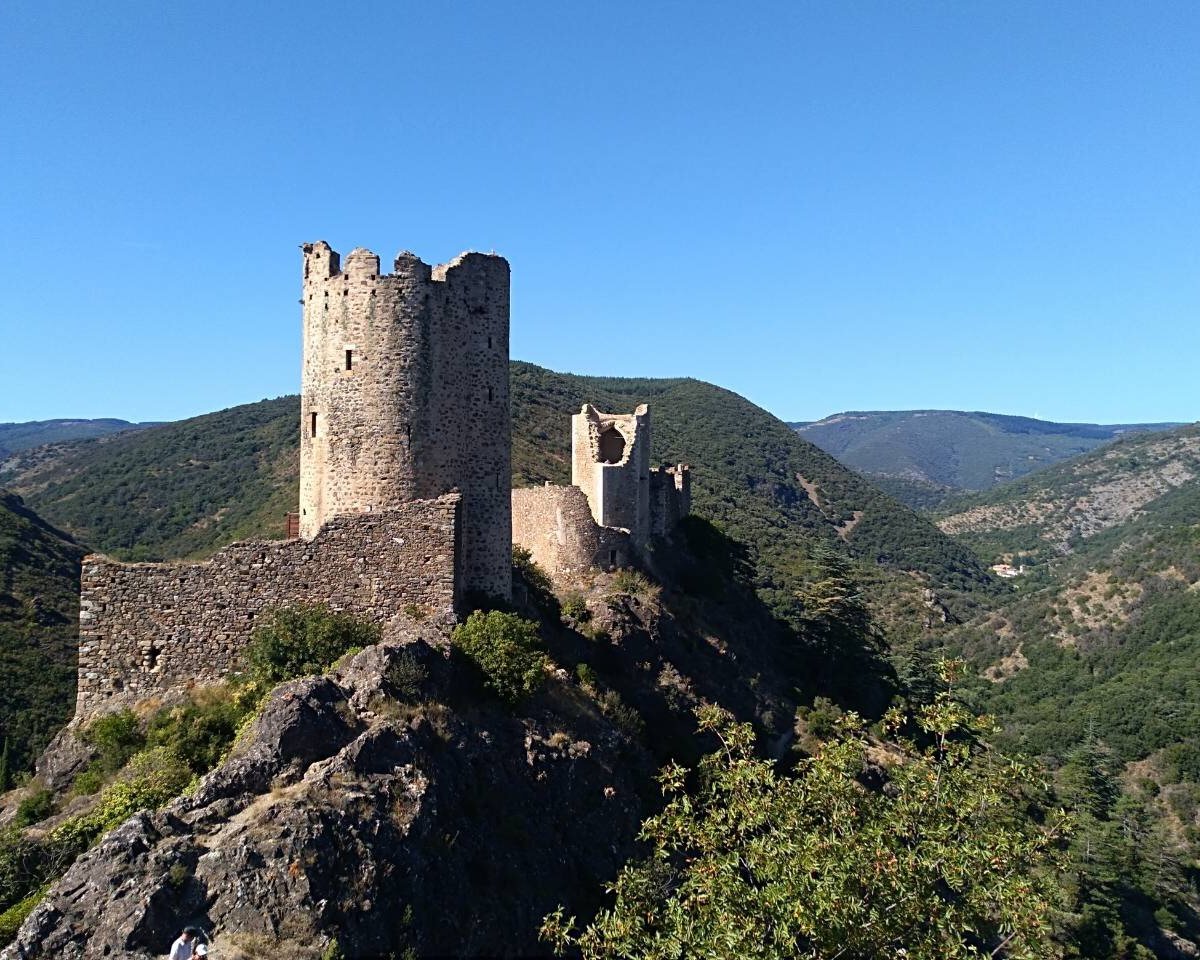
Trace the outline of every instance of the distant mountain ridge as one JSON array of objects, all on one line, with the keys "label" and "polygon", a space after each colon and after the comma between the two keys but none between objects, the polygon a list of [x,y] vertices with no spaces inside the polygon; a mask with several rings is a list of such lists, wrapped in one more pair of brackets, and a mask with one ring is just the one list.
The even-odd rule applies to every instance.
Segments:
[{"label": "distant mountain ridge", "polygon": [[815,421],[790,424],[797,432],[850,467],[875,478],[890,478],[880,485],[911,506],[928,509],[957,491],[983,491],[1090,450],[1128,433],[1172,429],[1180,423],[1118,424],[1063,423],[983,412],[932,410],[904,411],[849,411]]},{"label": "distant mountain ridge", "polygon": [[0,423],[0,459],[14,453],[52,443],[103,436],[124,431],[143,429],[158,425],[157,422],[136,423],[114,418],[95,419],[57,419],[38,421]]}]

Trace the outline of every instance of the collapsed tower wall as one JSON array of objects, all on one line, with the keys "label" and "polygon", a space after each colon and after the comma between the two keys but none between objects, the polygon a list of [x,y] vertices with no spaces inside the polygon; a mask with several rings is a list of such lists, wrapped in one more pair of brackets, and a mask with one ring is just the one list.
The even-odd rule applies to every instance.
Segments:
[{"label": "collapsed tower wall", "polygon": [[650,508],[650,470],[651,432],[649,410],[646,404],[639,405],[631,415],[604,414],[590,404],[584,404],[581,412],[572,416],[572,484],[585,492],[595,521],[601,526],[628,529],[634,547],[640,551],[648,544],[651,532]]},{"label": "collapsed tower wall", "polygon": [[310,540],[331,517],[390,509],[410,500],[435,497],[454,489],[462,493],[459,560],[460,588],[506,598],[511,595],[511,431],[509,409],[509,265],[503,257],[470,252],[436,268],[405,252],[396,257],[392,274],[381,274],[379,256],[360,247],[342,260],[325,242],[304,245],[300,535]]},{"label": "collapsed tower wall", "polygon": [[609,569],[629,564],[644,554],[653,537],[668,538],[691,507],[690,468],[683,463],[661,468],[651,467],[651,436],[649,406],[641,404],[629,415],[603,413],[586,403],[572,418],[572,486],[553,485],[512,491],[514,543],[530,551],[535,562],[554,575],[572,575],[594,566]]}]

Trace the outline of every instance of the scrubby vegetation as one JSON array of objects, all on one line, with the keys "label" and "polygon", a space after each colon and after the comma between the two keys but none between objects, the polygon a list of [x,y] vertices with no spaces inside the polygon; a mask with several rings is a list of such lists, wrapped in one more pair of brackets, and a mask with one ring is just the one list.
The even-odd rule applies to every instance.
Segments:
[{"label": "scrubby vegetation", "polygon": [[[626,866],[614,885],[615,902],[580,933],[562,909],[547,919],[542,933],[561,953],[574,946],[587,958],[711,956],[810,958],[903,956],[923,960],[989,955],[1033,959],[1063,955],[1052,934],[1053,871],[1061,861],[1066,820],[1049,809],[1033,771],[990,753],[983,738],[991,729],[945,695],[915,715],[915,738],[876,743],[849,717],[818,755],[785,776],[756,754],[754,732],[714,706],[697,709],[701,729],[720,737],[721,749],[703,759],[694,778],[679,765],[668,766],[660,779],[672,802],[644,823],[641,837],[652,849],[647,859]],[[894,736],[904,725],[904,718],[894,711],[884,726]],[[873,770],[878,781],[863,788],[863,769]]]},{"label": "scrubby vegetation", "polygon": [[301,676],[321,673],[347,653],[378,642],[379,630],[377,626],[365,623],[350,615],[337,613],[322,605],[306,605],[302,604],[271,610],[255,628],[243,654],[249,676],[259,684],[269,686]]},{"label": "scrubby vegetation", "polygon": [[480,671],[484,686],[494,694],[510,704],[517,704],[538,690],[543,685],[547,661],[536,623],[502,611],[475,611],[453,631],[452,646]]},{"label": "scrubby vegetation", "polygon": [[[47,884],[61,876],[70,864],[99,837],[140,809],[153,809],[176,797],[194,778],[215,767],[231,745],[239,725],[254,705],[235,687],[201,692],[186,704],[157,711],[144,720],[128,710],[97,718],[80,735],[97,752],[93,764],[78,777],[87,780],[87,786],[76,794],[100,794],[86,811],[53,821],[55,810],[50,791],[39,790],[26,797],[12,826],[0,832],[0,911],[0,944],[9,942],[22,920],[38,902]],[[36,836],[21,828],[34,823],[44,825]]]}]

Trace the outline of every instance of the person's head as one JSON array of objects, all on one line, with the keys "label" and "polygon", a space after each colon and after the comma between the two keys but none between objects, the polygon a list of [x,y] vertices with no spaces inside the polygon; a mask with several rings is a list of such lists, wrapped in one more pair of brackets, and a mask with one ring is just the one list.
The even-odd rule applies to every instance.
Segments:
[{"label": "person's head", "polygon": [[192,926],[189,926],[184,928],[181,935],[184,942],[191,942],[197,937],[199,932],[198,929]]}]

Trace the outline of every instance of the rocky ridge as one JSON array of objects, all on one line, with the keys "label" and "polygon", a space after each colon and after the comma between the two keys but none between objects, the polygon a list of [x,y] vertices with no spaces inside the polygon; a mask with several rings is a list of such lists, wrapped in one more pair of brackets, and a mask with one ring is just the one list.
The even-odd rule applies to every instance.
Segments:
[{"label": "rocky ridge", "polygon": [[[412,949],[423,955],[520,955],[539,950],[535,937],[540,918],[566,896],[591,901],[628,855],[642,810],[638,781],[651,769],[642,755],[558,675],[526,716],[514,716],[498,706],[448,707],[463,697],[444,652],[420,641],[410,645],[387,643],[365,649],[332,675],[297,680],[278,688],[224,763],[160,812],[138,812],[79,858],[31,914],[2,959],[160,956],[185,922],[206,928],[222,958],[288,955],[316,958],[335,944],[352,955],[386,955]],[[406,702],[387,678],[401,656],[417,662],[427,677],[417,702]]]}]

